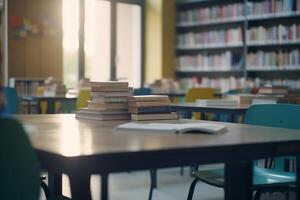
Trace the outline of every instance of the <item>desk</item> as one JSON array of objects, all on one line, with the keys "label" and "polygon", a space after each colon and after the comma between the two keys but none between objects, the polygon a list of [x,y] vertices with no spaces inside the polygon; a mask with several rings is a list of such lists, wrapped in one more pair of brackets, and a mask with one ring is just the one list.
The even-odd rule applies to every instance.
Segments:
[{"label": "desk", "polygon": [[[49,187],[57,194],[61,192],[61,172],[69,175],[72,196],[74,200],[90,200],[90,174],[101,174],[101,200],[108,200],[108,174],[116,172],[163,168],[187,165],[198,165],[225,162],[225,200],[252,200],[252,160],[257,159],[277,156],[298,155],[300,151],[300,131],[238,124],[223,123],[228,129],[227,133],[219,134],[157,134],[120,131],[115,133],[112,129],[123,122],[111,121],[105,122],[97,121],[77,120],[74,115],[20,115],[15,116],[26,125],[30,140],[38,155],[42,167],[49,172]],[[300,195],[300,175],[298,175],[297,188]],[[172,121],[177,124],[183,121]],[[190,119],[183,122],[191,122]],[[296,172],[300,172],[299,167]],[[299,163],[299,155],[297,161]]]},{"label": "desk", "polygon": [[52,97],[34,96],[22,96],[21,99],[23,102],[27,102],[28,103],[27,110],[28,113],[31,113],[31,108],[32,102],[36,102],[36,109],[38,114],[40,114],[42,113],[40,104],[41,104],[42,101],[46,101],[47,103],[47,114],[55,114],[55,102],[59,101],[63,101],[76,102],[77,97],[56,96]]},{"label": "desk", "polygon": [[189,112],[187,113],[196,112],[200,112],[201,114],[201,119],[205,119],[205,113],[225,114],[231,115],[230,116],[230,122],[234,122],[235,116],[238,115],[245,115],[246,112],[250,106],[251,105],[247,105],[227,106],[202,106],[198,105],[195,103],[182,103],[178,104],[172,104],[171,106],[171,110],[176,112],[180,111]]}]

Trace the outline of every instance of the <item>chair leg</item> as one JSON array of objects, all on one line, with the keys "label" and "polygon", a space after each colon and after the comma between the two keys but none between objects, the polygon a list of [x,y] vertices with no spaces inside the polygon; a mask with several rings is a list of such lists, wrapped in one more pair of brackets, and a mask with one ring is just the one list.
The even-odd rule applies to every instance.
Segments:
[{"label": "chair leg", "polygon": [[252,200],[260,200],[261,196],[264,192],[263,190],[257,190],[254,195],[254,199]]},{"label": "chair leg", "polygon": [[157,189],[157,170],[155,169],[151,169],[150,172],[150,179],[151,183],[150,184],[150,188],[149,193],[148,200],[151,200],[153,195],[153,191],[156,187]]},{"label": "chair leg", "polygon": [[50,190],[49,189],[45,182],[41,180],[41,188],[43,189],[45,197],[47,198],[45,199],[49,199],[51,196]]},{"label": "chair leg", "polygon": [[198,179],[194,179],[190,186],[190,187],[187,200],[192,200],[193,198],[194,190],[196,185],[199,180]]},{"label": "chair leg", "polygon": [[180,171],[180,175],[183,176],[184,170],[184,166],[181,166]]}]

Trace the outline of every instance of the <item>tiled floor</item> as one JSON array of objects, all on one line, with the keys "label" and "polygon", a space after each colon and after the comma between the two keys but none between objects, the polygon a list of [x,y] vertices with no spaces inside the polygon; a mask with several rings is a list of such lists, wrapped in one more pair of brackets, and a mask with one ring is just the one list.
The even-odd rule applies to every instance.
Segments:
[{"label": "tiled floor", "polygon": [[[148,195],[149,191],[150,180],[148,171],[142,171],[138,172],[125,173],[113,174],[111,175],[109,180],[110,192],[110,200],[147,200]],[[155,190],[153,196],[152,200],[182,200],[186,199],[190,183],[191,183],[192,179],[189,175],[189,171],[186,167],[184,176],[180,175],[180,168],[173,168],[171,169],[160,169],[158,172],[158,189]],[[194,200],[223,200],[223,190],[219,188],[213,187],[203,183],[199,183],[196,187],[195,191]],[[91,180],[91,187],[93,199],[99,200],[100,192],[100,176],[93,176]],[[283,199],[281,194],[277,194],[273,195],[265,195],[263,200],[279,200]],[[68,181],[66,177],[64,177],[64,192],[68,197],[70,193]]]}]

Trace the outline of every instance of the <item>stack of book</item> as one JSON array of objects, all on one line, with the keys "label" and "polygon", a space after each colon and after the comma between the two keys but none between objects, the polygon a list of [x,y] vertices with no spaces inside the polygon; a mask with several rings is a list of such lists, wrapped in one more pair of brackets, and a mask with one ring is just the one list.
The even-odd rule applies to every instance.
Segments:
[{"label": "stack of book", "polygon": [[87,108],[80,109],[76,114],[77,118],[85,119],[106,120],[130,120],[130,115],[128,112],[128,102],[127,98],[133,95],[132,88],[128,87],[128,82],[90,82],[91,89],[91,93],[92,99],[87,102],[88,106]]},{"label": "stack of book", "polygon": [[265,104],[272,103],[270,104],[277,103],[287,103],[288,101],[286,97],[287,93],[287,87],[283,86],[266,86],[268,87],[263,87],[259,89],[258,95],[254,98],[252,100],[252,104]]},{"label": "stack of book", "polygon": [[129,108],[129,112],[131,113],[131,119],[136,121],[153,120],[169,120],[176,119],[178,118],[177,114],[170,111],[170,102],[171,104],[169,97],[165,95],[147,95],[143,96],[133,96],[128,98],[129,102],[128,104]]},{"label": "stack of book", "polygon": [[287,95],[287,96],[289,103],[298,104],[300,104],[300,90],[298,89],[289,89]]}]

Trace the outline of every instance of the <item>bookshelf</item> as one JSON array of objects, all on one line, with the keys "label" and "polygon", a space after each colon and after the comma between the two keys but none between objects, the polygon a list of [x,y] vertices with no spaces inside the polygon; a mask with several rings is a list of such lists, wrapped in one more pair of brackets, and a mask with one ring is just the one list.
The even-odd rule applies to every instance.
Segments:
[{"label": "bookshelf", "polygon": [[9,86],[11,87],[15,87],[17,91],[17,93],[21,98],[21,96],[25,96],[32,95],[32,96],[36,95],[37,88],[42,85],[43,85],[46,79],[47,78],[37,77],[11,77],[9,80]]},{"label": "bookshelf", "polygon": [[176,57],[175,61],[176,65],[176,77],[180,80],[183,85],[190,87],[196,86],[211,87],[220,87],[223,92],[230,89],[235,89],[241,87],[258,87],[265,84],[274,84],[285,85],[295,88],[300,88],[300,0],[229,0],[225,1],[221,0],[176,0]]}]

